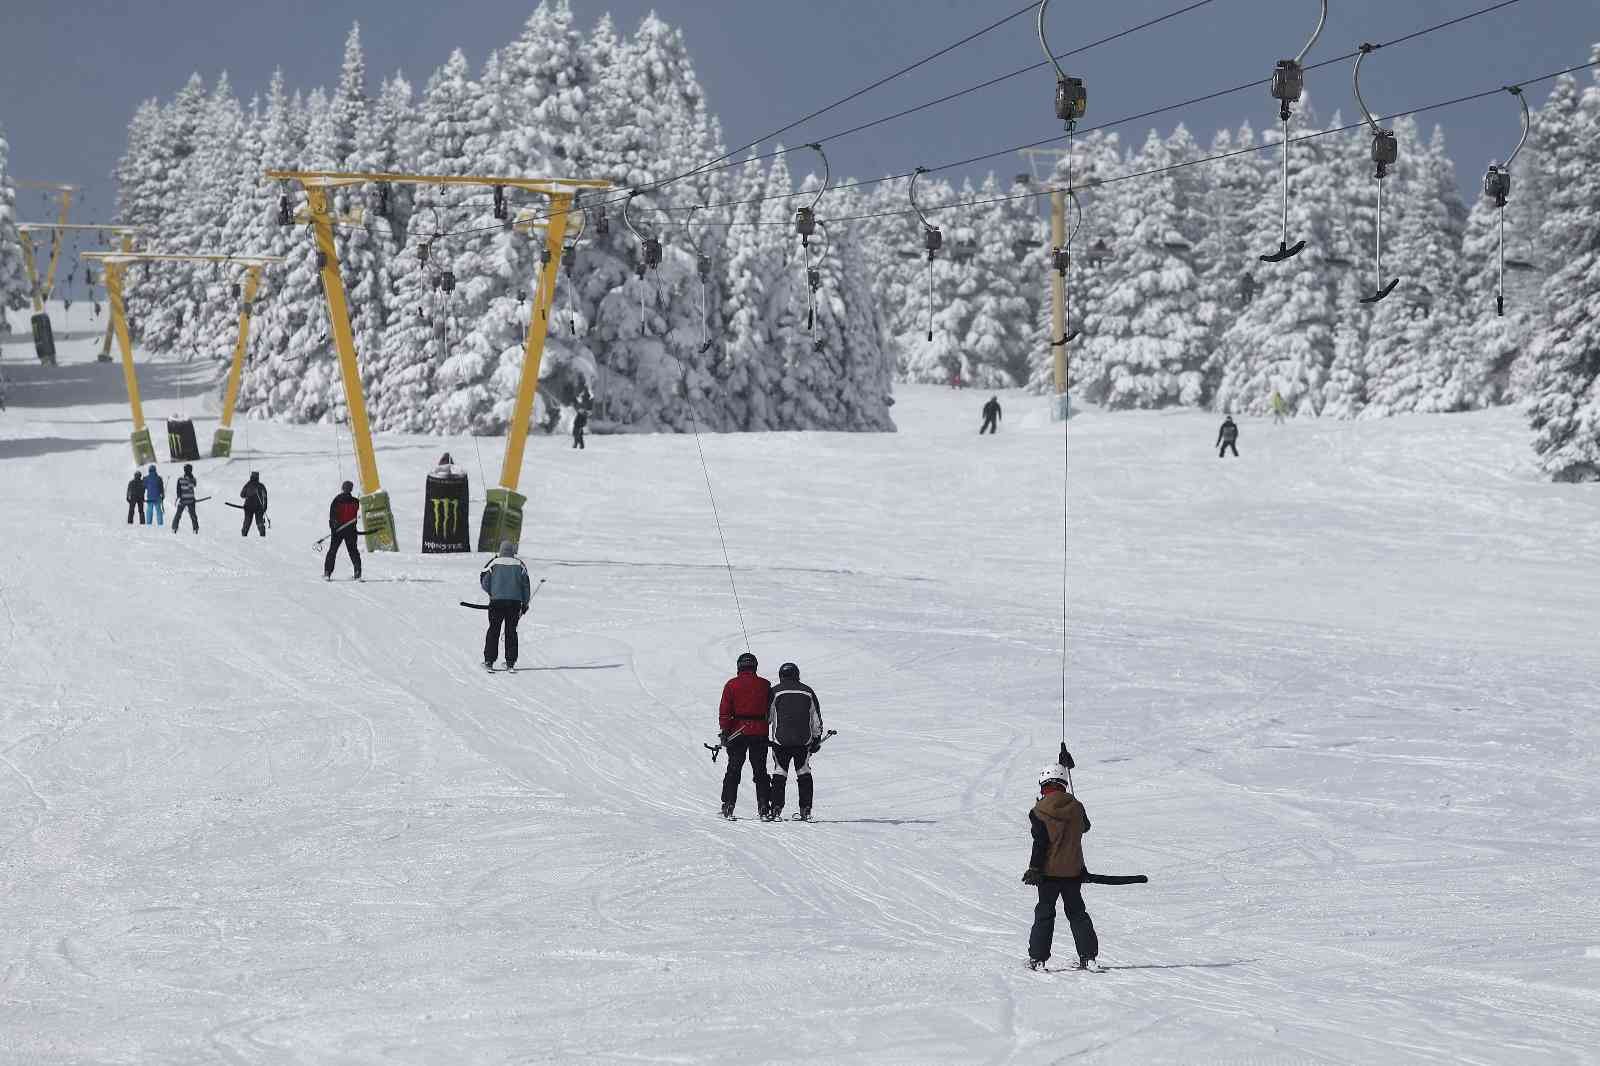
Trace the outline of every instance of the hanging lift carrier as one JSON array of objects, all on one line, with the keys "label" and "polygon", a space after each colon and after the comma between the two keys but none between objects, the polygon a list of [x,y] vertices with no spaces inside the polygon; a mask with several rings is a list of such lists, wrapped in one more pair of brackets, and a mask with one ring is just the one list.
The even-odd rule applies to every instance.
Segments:
[{"label": "hanging lift carrier", "polygon": [[1376,287],[1373,294],[1360,300],[1362,304],[1375,305],[1388,297],[1399,283],[1399,277],[1392,278],[1385,285],[1382,258],[1383,212],[1383,192],[1384,182],[1398,158],[1398,144],[1394,132],[1380,126],[1362,97],[1359,77],[1363,60],[1381,46],[1368,43],[1362,43],[1353,70],[1353,81],[1355,98],[1372,135],[1371,158],[1375,168],[1377,206],[1374,253]]},{"label": "hanging lift carrier", "polygon": [[1498,210],[1499,245],[1498,286],[1496,300],[1497,317],[1503,317],[1505,312],[1505,210],[1512,188],[1511,166],[1528,139],[1531,126],[1531,119],[1528,105],[1521,86],[1505,86],[1505,91],[1516,97],[1521,109],[1521,135],[1514,149],[1504,163],[1493,162],[1489,165],[1483,181],[1484,195],[1492,201]]},{"label": "hanging lift carrier", "polygon": [[1283,130],[1282,149],[1282,231],[1279,249],[1275,252],[1261,255],[1259,260],[1271,263],[1283,262],[1297,255],[1304,249],[1306,243],[1303,239],[1290,246],[1288,239],[1290,184],[1290,122],[1293,105],[1302,99],[1305,81],[1304,60],[1319,38],[1326,23],[1328,12],[1328,0],[1322,0],[1319,20],[1309,40],[1295,57],[1278,61],[1273,72],[1270,85],[1271,95],[1280,102],[1279,112]]}]

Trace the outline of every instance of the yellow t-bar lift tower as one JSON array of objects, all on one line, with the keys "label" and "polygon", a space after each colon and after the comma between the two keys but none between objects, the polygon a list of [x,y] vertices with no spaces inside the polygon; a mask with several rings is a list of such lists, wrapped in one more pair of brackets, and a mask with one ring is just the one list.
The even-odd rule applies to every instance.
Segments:
[{"label": "yellow t-bar lift tower", "polygon": [[201,262],[244,267],[246,274],[239,305],[239,328],[219,426],[216,431],[211,452],[213,457],[231,456],[232,424],[249,336],[250,316],[264,266],[286,262],[282,257],[214,254],[178,254],[123,252],[85,252],[79,258],[101,262],[111,313],[111,324],[118,340],[134,428],[131,439],[137,466],[155,462],[155,452],[143,413],[127,322],[124,292],[124,272],[129,265],[142,263]]},{"label": "yellow t-bar lift tower", "polygon": [[17,181],[13,184],[18,188],[32,188],[56,192],[59,204],[59,216],[54,228],[44,224],[25,224],[30,229],[53,229],[51,252],[46,275],[42,287],[35,265],[30,239],[25,235],[23,224],[18,227],[22,237],[33,305],[33,311],[35,315],[44,313],[44,304],[53,288],[62,245],[62,230],[68,228],[68,220],[73,194],[79,191],[79,186],[37,181]]},{"label": "yellow t-bar lift tower", "polygon": [[[134,242],[144,231],[141,227],[122,226],[106,224],[20,223],[18,227],[30,288],[35,294],[36,313],[42,313],[42,300],[47,298],[53,290],[57,259],[64,231],[92,231],[101,234],[103,239],[108,236],[120,237],[121,251],[127,253],[132,251]],[[40,290],[32,234],[51,231],[53,244],[47,284]],[[98,362],[111,362],[110,350],[114,335],[113,324],[108,320],[106,332]]]},{"label": "yellow t-bar lift tower", "polygon": [[334,234],[335,218],[334,192],[341,188],[364,183],[485,187],[494,189],[507,227],[515,224],[503,205],[503,190],[516,189],[544,195],[550,204],[545,223],[549,259],[544,262],[541,282],[532,305],[516,402],[508,433],[499,487],[488,489],[478,543],[479,551],[494,551],[501,541],[520,542],[525,496],[517,492],[548,326],[560,272],[564,238],[574,199],[583,190],[612,188],[606,180],[476,176],[437,176],[376,172],[276,171],[265,172],[267,179],[298,182],[307,192],[307,206],[293,221],[308,222],[314,231],[330,322],[341,369],[361,485],[362,524],[367,531],[368,550],[397,550],[392,507],[379,479]]}]

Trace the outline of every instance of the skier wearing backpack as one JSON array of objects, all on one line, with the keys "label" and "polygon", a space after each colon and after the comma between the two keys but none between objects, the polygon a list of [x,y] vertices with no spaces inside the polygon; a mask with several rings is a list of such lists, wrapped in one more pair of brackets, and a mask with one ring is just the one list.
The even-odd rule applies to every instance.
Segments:
[{"label": "skier wearing backpack", "polygon": [[770,783],[766,767],[768,721],[771,684],[757,673],[758,659],[748,651],[739,655],[736,662],[737,675],[725,684],[719,707],[719,738],[729,754],[720,797],[722,817],[732,820],[743,766],[748,757],[756,793],[758,812],[764,820],[770,820],[769,793]]},{"label": "skier wearing backpack", "polygon": [[770,775],[769,808],[770,821],[781,817],[786,797],[787,772],[792,766],[796,775],[800,820],[810,820],[813,803],[814,785],[809,759],[820,747],[823,736],[823,723],[820,711],[820,702],[813,689],[800,681],[800,671],[795,663],[784,663],[779,670],[779,683],[770,690],[768,738],[773,751],[774,768]]},{"label": "skier wearing backpack", "polygon": [[241,536],[247,536],[253,521],[261,537],[266,537],[265,516],[268,504],[268,495],[265,485],[260,481],[258,472],[252,471],[247,482],[243,487],[239,495],[244,501],[244,515]]},{"label": "skier wearing backpack", "polygon": [[164,500],[165,488],[164,481],[158,473],[156,466],[151,464],[144,479],[147,524],[159,526],[164,525]]},{"label": "skier wearing backpack", "polygon": [[128,505],[127,524],[134,524],[134,517],[136,508],[140,525],[146,524],[145,505],[145,488],[142,474],[137,469],[125,490],[125,498]]},{"label": "skier wearing backpack", "polygon": [[193,531],[198,535],[198,522],[195,506],[197,481],[193,474],[191,463],[183,466],[183,475],[177,480],[175,488],[178,504],[171,530],[177,532],[185,510],[190,515]]},{"label": "skier wearing backpack", "polygon": [[1052,948],[1057,900],[1068,918],[1080,969],[1099,970],[1097,935],[1080,893],[1085,870],[1081,837],[1090,830],[1090,823],[1082,804],[1068,791],[1068,771],[1058,764],[1045,768],[1039,776],[1040,797],[1029,814],[1032,846],[1028,868],[1022,877],[1023,883],[1037,887],[1038,897],[1029,939],[1029,969],[1044,969]]},{"label": "skier wearing backpack", "polygon": [[324,568],[325,581],[331,579],[340,545],[345,547],[354,571],[354,578],[359,581],[362,573],[362,559],[357,543],[357,523],[360,513],[360,504],[352,494],[353,482],[343,481],[340,492],[330,504],[329,515],[330,538]]}]

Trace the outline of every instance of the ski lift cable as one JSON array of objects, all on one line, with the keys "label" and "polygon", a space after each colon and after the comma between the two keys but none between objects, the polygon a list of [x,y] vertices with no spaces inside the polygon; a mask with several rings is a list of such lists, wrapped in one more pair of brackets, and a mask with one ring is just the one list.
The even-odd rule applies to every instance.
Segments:
[{"label": "ski lift cable", "polygon": [[[1083,134],[1100,132],[1270,84],[1270,79],[1256,79],[1076,131]],[[1517,0],[1502,1],[1382,43],[1379,47],[1394,47],[1521,2]],[[1057,144],[1064,136],[1054,136],[923,169],[931,174],[1015,154],[1019,150]],[[1202,158],[1151,171],[1098,180],[1098,184],[1167,171],[1279,147],[1269,143]],[[1492,96],[1503,88],[1491,90],[1395,113],[1390,118],[1407,117]],[[876,178],[837,183],[832,187],[835,191],[863,187],[909,178],[913,172],[907,171]],[[743,206],[786,198],[780,195],[762,196],[696,206],[706,209]],[[1527,86],[1591,68],[1596,64],[1588,63],[1519,81],[1518,85]],[[718,222],[706,220],[693,223],[702,226],[735,227],[758,225],[791,225],[787,220],[779,222],[756,220]],[[1359,123],[1291,138],[1296,144],[1321,136],[1352,131],[1365,123]],[[1350,60],[1359,55],[1359,49],[1305,66],[1308,71]],[[863,220],[899,214],[891,211],[833,217],[830,221],[839,222]],[[492,227],[470,227],[441,234],[446,238],[469,235],[501,229],[498,223]],[[974,201],[979,204],[1036,198],[1044,193],[1032,192]],[[687,211],[687,207],[654,207],[656,213]],[[543,221],[553,217],[554,213],[530,216],[531,221]],[[613,201],[601,200],[600,207]],[[936,208],[950,205],[931,205]]]},{"label": "ski lift cable", "polygon": [[[1269,84],[1271,79],[1257,79],[1078,130],[1084,134],[1103,131]],[[1057,135],[982,154],[923,168],[926,173],[936,173],[1012,155],[1019,151],[1058,143],[1065,135]],[[1410,33],[1374,47],[1393,47],[1521,2],[1521,0],[1502,0],[1492,5]],[[882,177],[843,182],[832,186],[836,190],[859,188],[910,178],[913,171],[891,173]],[[703,205],[706,209],[745,206],[785,197],[775,194]],[[1361,55],[1359,49],[1304,67],[1308,71],[1347,61]],[[653,209],[661,213],[687,211],[685,207],[666,206]],[[1045,65],[1041,63],[1030,69]]]}]

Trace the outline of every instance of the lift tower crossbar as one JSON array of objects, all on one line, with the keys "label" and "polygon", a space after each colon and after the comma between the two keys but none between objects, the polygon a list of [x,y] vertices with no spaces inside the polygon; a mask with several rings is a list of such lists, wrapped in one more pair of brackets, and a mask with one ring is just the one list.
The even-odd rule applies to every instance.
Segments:
[{"label": "lift tower crossbar", "polygon": [[249,334],[249,319],[261,272],[265,266],[286,262],[282,257],[199,253],[193,254],[123,252],[84,252],[79,258],[101,262],[111,313],[111,325],[120,347],[124,375],[134,428],[131,438],[136,464],[143,465],[155,462],[155,453],[143,412],[127,322],[123,275],[128,266],[143,263],[195,262],[243,266],[247,273],[239,308],[239,327],[220,425],[216,432],[211,453],[213,457],[231,455],[232,422]]},{"label": "lift tower crossbar", "polygon": [[508,430],[499,488],[488,488],[478,543],[479,551],[494,551],[502,541],[520,542],[525,496],[518,491],[527,435],[533,411],[549,318],[559,278],[565,231],[575,198],[581,191],[611,189],[607,180],[531,177],[443,176],[385,172],[356,172],[267,170],[268,180],[299,182],[307,194],[307,206],[294,220],[310,224],[315,233],[332,332],[340,362],[362,490],[361,505],[369,550],[397,550],[389,495],[381,488],[334,235],[335,219],[333,197],[335,190],[366,183],[435,186],[462,186],[520,190],[546,196],[550,205],[544,221],[549,258],[544,262],[538,297],[531,303],[522,370],[513,414]]}]

